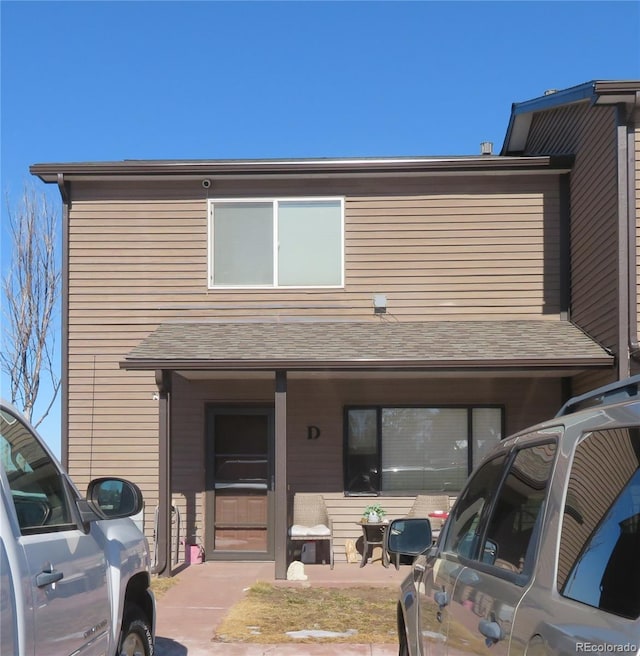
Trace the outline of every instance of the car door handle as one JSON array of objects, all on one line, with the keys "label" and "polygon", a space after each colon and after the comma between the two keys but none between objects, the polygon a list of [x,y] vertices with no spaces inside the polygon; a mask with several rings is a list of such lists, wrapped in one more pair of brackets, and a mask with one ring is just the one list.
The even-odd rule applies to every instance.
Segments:
[{"label": "car door handle", "polygon": [[442,590],[443,591],[436,591],[434,595],[434,599],[436,603],[439,607],[441,609],[447,606],[449,602],[448,595],[446,591]]},{"label": "car door handle", "polygon": [[489,647],[503,639],[503,634],[500,626],[494,617],[492,620],[483,619],[479,623],[478,628],[480,632],[485,638],[485,644]]},{"label": "car door handle", "polygon": [[44,587],[51,584],[56,582],[62,579],[64,575],[62,571],[56,570],[52,568],[48,571],[44,570],[36,576],[36,583],[37,587]]}]

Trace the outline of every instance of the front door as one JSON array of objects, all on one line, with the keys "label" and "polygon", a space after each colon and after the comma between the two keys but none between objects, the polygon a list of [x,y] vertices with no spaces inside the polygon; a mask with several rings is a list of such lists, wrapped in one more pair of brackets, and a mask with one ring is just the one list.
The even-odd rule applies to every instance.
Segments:
[{"label": "front door", "polygon": [[271,560],[274,556],[272,521],[274,478],[273,455],[274,431],[274,413],[271,407],[209,407],[207,417],[206,508],[205,550],[207,559],[258,559]]}]

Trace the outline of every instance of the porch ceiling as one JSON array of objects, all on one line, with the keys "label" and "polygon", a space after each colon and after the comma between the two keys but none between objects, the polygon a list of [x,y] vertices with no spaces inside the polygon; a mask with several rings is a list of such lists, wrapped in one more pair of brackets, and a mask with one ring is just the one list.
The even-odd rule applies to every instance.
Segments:
[{"label": "porch ceiling", "polygon": [[613,367],[614,357],[570,322],[557,320],[395,322],[385,321],[352,322],[305,320],[284,322],[169,322],[162,324],[129,353],[120,364],[121,368],[143,370],[169,369],[187,371],[264,371],[282,369],[291,371],[416,370],[461,371],[470,369],[491,371],[579,369]]}]

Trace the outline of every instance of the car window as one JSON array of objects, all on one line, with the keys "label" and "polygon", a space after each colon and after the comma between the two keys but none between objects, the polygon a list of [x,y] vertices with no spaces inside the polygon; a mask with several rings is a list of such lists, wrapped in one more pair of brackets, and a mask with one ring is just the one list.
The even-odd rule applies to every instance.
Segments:
[{"label": "car window", "polygon": [[442,551],[454,553],[466,558],[474,558],[477,551],[480,523],[483,512],[493,496],[501,478],[506,456],[502,455],[485,462],[473,475],[467,486],[458,499],[453,509],[449,520]]},{"label": "car window", "polygon": [[498,494],[487,529],[483,560],[503,569],[519,573],[524,572],[536,524],[540,521],[556,450],[556,442],[548,442],[543,444],[532,445],[518,450]]},{"label": "car window", "polygon": [[577,446],[568,486],[562,525],[557,587],[565,597],[614,614],[634,619],[640,616],[640,566],[638,556],[640,552],[640,434],[637,428],[592,432]]},{"label": "car window", "polygon": [[0,412],[0,459],[7,476],[21,532],[28,533],[51,531],[70,524],[71,516],[64,478],[49,455],[40,444],[34,434],[14,415],[4,410]]}]

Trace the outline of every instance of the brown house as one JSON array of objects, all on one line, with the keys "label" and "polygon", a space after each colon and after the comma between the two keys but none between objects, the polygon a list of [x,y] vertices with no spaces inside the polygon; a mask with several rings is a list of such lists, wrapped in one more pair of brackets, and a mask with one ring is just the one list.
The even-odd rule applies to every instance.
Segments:
[{"label": "brown house", "polygon": [[359,536],[358,518],[373,496],[393,515],[404,515],[418,493],[443,492],[454,498],[474,464],[503,436],[554,414],[569,395],[638,371],[634,357],[638,349],[637,224],[640,177],[639,82],[592,82],[514,106],[501,155],[364,159],[100,162],[35,164],[32,173],[60,188],[64,209],[63,458],[77,481],[112,472],[135,480],[146,494],[145,531],[154,542],[158,571],[170,571],[180,541],[200,541],[208,559],[274,559],[278,578],[286,575],[293,495],[303,492],[323,493],[334,523],[335,559],[345,560],[345,541]]}]

